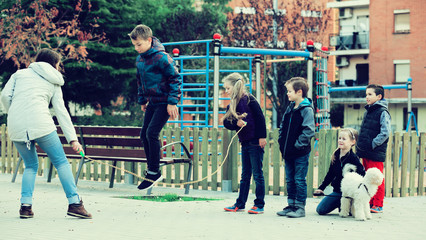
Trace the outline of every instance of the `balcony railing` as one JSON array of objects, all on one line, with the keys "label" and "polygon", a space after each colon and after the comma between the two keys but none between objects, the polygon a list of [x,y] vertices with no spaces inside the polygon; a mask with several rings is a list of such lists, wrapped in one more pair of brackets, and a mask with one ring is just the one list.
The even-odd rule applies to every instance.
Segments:
[{"label": "balcony railing", "polygon": [[334,36],[330,37],[330,46],[335,46],[337,51],[343,50],[362,49],[369,49],[369,32],[355,32],[351,34],[343,34],[343,33],[337,36]]}]

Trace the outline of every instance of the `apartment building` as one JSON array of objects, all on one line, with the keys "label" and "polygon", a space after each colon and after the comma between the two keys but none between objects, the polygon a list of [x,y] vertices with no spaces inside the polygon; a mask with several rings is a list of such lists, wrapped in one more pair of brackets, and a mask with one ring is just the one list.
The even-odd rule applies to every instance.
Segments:
[{"label": "apartment building", "polygon": [[[339,33],[335,36],[330,36],[330,45],[336,48],[330,53],[336,57],[336,64],[337,70],[335,86],[363,86],[373,83],[390,86],[407,83],[408,78],[412,78],[412,112],[415,117],[419,131],[426,131],[426,78],[426,61],[424,57],[426,53],[426,18],[424,14],[426,10],[426,2],[422,0],[384,0],[380,1],[360,0],[350,0],[346,1],[330,1],[326,7],[337,9],[339,13],[338,19]],[[361,91],[353,91],[349,92],[331,94],[331,104],[344,104],[344,126],[357,127],[362,123],[365,103],[365,94]],[[389,111],[392,117],[392,128],[398,131],[406,130],[409,115],[408,108],[408,98],[406,89],[385,90],[385,97],[389,102]]]}]

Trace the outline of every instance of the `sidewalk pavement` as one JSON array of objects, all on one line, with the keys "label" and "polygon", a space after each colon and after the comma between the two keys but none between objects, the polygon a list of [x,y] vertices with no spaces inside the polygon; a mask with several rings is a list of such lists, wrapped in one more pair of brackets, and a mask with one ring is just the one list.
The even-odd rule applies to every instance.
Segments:
[{"label": "sidewalk pavement", "polygon": [[[286,196],[266,196],[265,214],[256,215],[248,214],[247,211],[234,213],[224,212],[223,208],[234,203],[239,193],[229,193],[190,189],[189,196],[222,199],[215,201],[172,202],[155,202],[116,198],[120,196],[146,195],[146,191],[138,191],[135,185],[117,184],[110,190],[107,182],[96,182],[80,180],[78,186],[80,195],[87,210],[93,215],[93,219],[80,219],[67,216],[67,201],[59,181],[57,178],[48,183],[44,177],[37,177],[34,196],[33,209],[35,215],[33,219],[19,219],[19,206],[21,174],[15,183],[11,183],[12,174],[0,174],[0,239],[145,239],[216,239],[220,240],[227,239],[302,239],[405,239],[426,239],[425,219],[426,215],[426,197],[386,198],[383,214],[373,214],[373,219],[364,222],[356,221],[352,218],[339,218],[337,210],[326,216],[320,216],[314,211],[320,200],[312,197],[307,200],[306,217],[294,219],[276,216],[276,212],[286,206]],[[176,188],[154,187],[153,195],[172,193],[184,196],[184,190]],[[254,195],[250,194],[246,210],[252,206]]]}]

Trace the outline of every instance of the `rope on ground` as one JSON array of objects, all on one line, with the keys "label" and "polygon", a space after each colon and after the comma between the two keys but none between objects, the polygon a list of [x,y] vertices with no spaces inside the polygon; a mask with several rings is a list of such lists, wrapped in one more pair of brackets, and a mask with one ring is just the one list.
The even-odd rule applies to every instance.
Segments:
[{"label": "rope on ground", "polygon": [[[231,139],[229,144],[227,148],[227,152],[225,157],[224,159],[217,169],[212,173],[198,180],[191,181],[180,183],[172,183],[162,182],[162,184],[171,185],[184,185],[197,183],[202,181],[216,174],[223,166],[227,159],[229,155],[229,151],[234,139],[238,134],[245,126],[244,124]],[[93,159],[85,155],[83,157],[91,161],[100,163],[110,167],[115,168],[118,170],[122,170],[124,172],[132,175],[140,179],[155,183],[155,181],[146,178],[142,176],[138,175],[123,168],[120,168],[116,166],[114,166],[106,162],[98,160]]]}]

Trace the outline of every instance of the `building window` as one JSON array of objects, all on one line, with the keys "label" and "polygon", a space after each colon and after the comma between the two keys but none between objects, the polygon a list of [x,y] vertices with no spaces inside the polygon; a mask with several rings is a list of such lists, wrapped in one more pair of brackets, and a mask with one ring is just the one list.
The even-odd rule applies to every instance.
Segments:
[{"label": "building window", "polygon": [[410,31],[410,11],[408,10],[394,10],[394,33],[409,33]]},{"label": "building window", "polygon": [[256,9],[253,7],[235,7],[234,12],[236,14],[242,14],[255,15],[256,13]]},{"label": "building window", "polygon": [[408,79],[410,76],[410,60],[394,60],[394,65],[395,79],[395,83],[406,83]]}]

